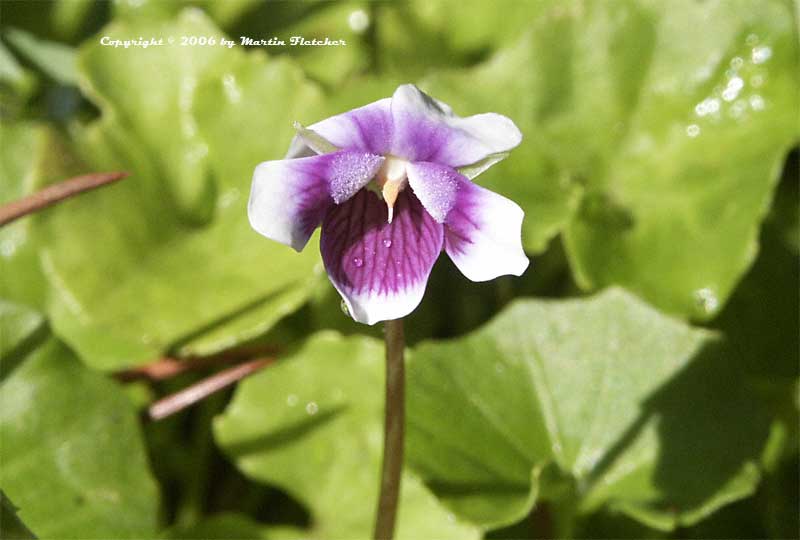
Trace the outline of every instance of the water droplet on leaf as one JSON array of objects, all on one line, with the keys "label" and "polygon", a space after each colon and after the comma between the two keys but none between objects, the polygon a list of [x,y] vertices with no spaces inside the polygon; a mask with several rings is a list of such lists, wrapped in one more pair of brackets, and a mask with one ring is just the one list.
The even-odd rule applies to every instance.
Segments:
[{"label": "water droplet on leaf", "polygon": [[316,402],[312,401],[308,402],[305,408],[307,414],[311,415],[315,415],[318,411],[318,406]]},{"label": "water droplet on leaf", "polygon": [[714,291],[711,288],[705,287],[694,292],[694,299],[697,307],[701,315],[706,316],[714,314],[719,308],[719,301]]}]

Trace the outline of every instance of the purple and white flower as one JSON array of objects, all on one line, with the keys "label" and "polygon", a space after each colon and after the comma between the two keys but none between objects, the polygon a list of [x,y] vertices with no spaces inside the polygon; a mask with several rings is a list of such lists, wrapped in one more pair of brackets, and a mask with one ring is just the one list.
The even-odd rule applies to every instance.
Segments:
[{"label": "purple and white flower", "polygon": [[328,275],[356,321],[369,324],[403,317],[415,309],[422,299],[430,271],[443,248],[466,278],[476,281],[487,281],[502,275],[522,275],[529,263],[521,244],[522,208],[507,198],[474,184],[470,179],[503,158],[521,142],[522,135],[513,122],[503,115],[488,113],[462,118],[455,115],[450,107],[426,95],[413,85],[402,85],[389,97],[305,127],[296,124],[297,133],[284,160],[262,162],[255,169],[248,211],[251,226],[262,235],[302,251],[316,227],[321,226],[321,253]]}]

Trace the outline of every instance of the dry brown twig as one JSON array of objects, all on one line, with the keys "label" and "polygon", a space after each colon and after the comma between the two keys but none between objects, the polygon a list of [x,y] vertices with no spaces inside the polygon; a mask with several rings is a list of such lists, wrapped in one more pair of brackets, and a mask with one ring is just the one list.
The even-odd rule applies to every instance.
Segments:
[{"label": "dry brown twig", "polygon": [[204,399],[214,393],[226,387],[231,385],[273,363],[275,359],[270,357],[253,360],[238,365],[214,374],[180,391],[165,397],[151,404],[147,410],[147,417],[152,420],[157,421],[172,415]]},{"label": "dry brown twig", "polygon": [[16,201],[0,206],[0,226],[4,225],[29,214],[33,213],[76,195],[108,185],[129,176],[128,172],[109,172],[107,173],[94,173],[76,177],[48,186],[37,192]]},{"label": "dry brown twig", "polygon": [[277,347],[260,345],[256,346],[239,347],[209,356],[190,356],[185,358],[163,357],[150,363],[122,370],[115,373],[113,377],[122,382],[129,382],[143,380],[154,382],[166,380],[187,372],[196,371],[227,365],[260,356],[275,355],[280,351]]}]

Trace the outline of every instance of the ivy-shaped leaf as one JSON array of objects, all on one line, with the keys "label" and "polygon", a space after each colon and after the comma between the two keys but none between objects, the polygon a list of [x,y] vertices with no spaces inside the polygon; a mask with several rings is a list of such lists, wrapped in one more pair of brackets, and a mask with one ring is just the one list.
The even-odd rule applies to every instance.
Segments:
[{"label": "ivy-shaped leaf", "polygon": [[798,136],[798,38],[789,3],[778,0],[758,3],[748,1],[656,3],[628,0],[616,2],[561,2],[529,15],[529,31],[515,45],[468,72],[453,71],[434,74],[422,81],[426,89],[464,114],[497,109],[518,122],[526,139],[506,160],[476,179],[517,200],[526,211],[525,246],[534,252],[542,249],[548,239],[564,227],[567,252],[578,283],[586,289],[622,284],[668,312],[703,319],[715,316],[757,253],[757,229],[767,209],[786,151]]},{"label": "ivy-shaped leaf", "polygon": [[[382,444],[384,359],[381,344],[370,338],[344,338],[332,333],[320,333],[309,339],[300,349],[277,364],[241,383],[226,411],[215,422],[215,436],[224,451],[246,475],[259,481],[277,484],[308,505],[312,515],[313,529],[308,535],[317,538],[364,538],[370,536],[377,502]],[[478,538],[478,530],[459,521],[445,509],[414,475],[407,471],[403,477],[396,538]]]},{"label": "ivy-shaped leaf", "polygon": [[514,522],[530,511],[539,473],[550,464],[568,480],[567,496],[551,486],[541,495],[587,512],[606,502],[654,526],[665,529],[694,522],[721,505],[751,493],[758,479],[757,461],[766,439],[769,422],[759,405],[751,403],[744,379],[714,334],[665,317],[628,293],[613,289],[592,298],[557,301],[517,301],[487,326],[461,339],[420,345],[413,351],[408,370],[408,454],[410,462],[434,491],[463,517],[490,528]]},{"label": "ivy-shaped leaf", "polygon": [[0,403],[3,413],[0,417],[0,457],[4,466],[0,469],[0,487],[17,508],[17,516],[39,538],[147,538],[155,534],[159,500],[156,485],[150,473],[135,410],[122,391],[112,382],[84,367],[63,345],[51,340],[33,352],[0,386]]},{"label": "ivy-shaped leaf", "polygon": [[[91,365],[107,370],[147,361],[168,350],[184,354],[210,353],[260,334],[303,302],[319,259],[313,248],[300,255],[285,247],[265,240],[250,229],[245,210],[252,170],[259,161],[281,157],[293,135],[292,120],[307,121],[302,112],[317,101],[319,93],[291,63],[220,46],[182,47],[177,38],[182,35],[223,36],[199,11],[189,9],[172,21],[135,20],[113,24],[102,32],[112,39],[154,34],[177,37],[175,43],[156,47],[126,49],[123,54],[93,40],[82,48],[79,58],[82,88],[100,105],[104,116],[94,124],[74,131],[71,145],[54,140],[42,184],[88,170],[130,170],[131,176],[118,184],[71,200],[36,218],[45,269],[52,293],[48,310],[55,331]],[[274,99],[258,101],[265,83]]]}]

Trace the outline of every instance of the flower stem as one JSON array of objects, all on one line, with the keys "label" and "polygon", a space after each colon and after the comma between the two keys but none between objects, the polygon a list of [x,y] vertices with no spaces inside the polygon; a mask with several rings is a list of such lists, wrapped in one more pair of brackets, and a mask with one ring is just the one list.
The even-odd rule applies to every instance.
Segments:
[{"label": "flower stem", "polygon": [[374,534],[374,540],[389,540],[393,539],[400,490],[403,459],[404,429],[404,342],[403,320],[399,319],[385,322],[386,372],[386,392],[383,460],[379,499]]}]

